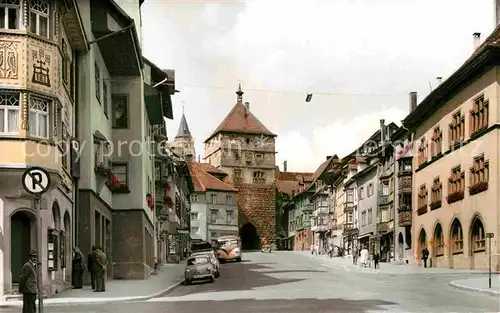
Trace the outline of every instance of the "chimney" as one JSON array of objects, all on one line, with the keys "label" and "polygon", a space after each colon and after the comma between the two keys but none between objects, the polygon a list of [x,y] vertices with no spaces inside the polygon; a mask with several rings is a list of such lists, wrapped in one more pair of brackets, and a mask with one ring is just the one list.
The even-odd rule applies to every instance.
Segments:
[{"label": "chimney", "polygon": [[326,160],[328,160],[332,158],[332,156],[326,156]]},{"label": "chimney", "polygon": [[247,110],[249,111],[250,110],[249,106],[250,108],[250,103],[249,102],[245,102],[244,104]]},{"label": "chimney", "polygon": [[287,172],[287,161],[285,161],[287,160],[283,161],[283,171],[286,172]]},{"label": "chimney", "polygon": [[410,92],[409,95],[409,111],[412,112],[417,106],[417,92]]},{"label": "chimney", "polygon": [[473,52],[475,52],[480,45],[480,37],[481,33],[477,32],[473,33]]},{"label": "chimney", "polygon": [[436,86],[439,86],[442,82],[442,77],[438,76],[437,78],[436,76]]},{"label": "chimney", "polygon": [[495,5],[494,12],[494,28],[496,28],[500,23],[500,0],[494,0],[494,7]]},{"label": "chimney", "polygon": [[382,146],[385,142],[386,131],[385,126],[385,121],[384,119],[380,119],[380,130],[381,140]]}]

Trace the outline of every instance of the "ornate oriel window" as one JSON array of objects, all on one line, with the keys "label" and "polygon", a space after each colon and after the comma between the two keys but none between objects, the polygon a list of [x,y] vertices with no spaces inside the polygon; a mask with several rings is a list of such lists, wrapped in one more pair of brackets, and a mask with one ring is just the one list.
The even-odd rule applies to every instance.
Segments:
[{"label": "ornate oriel window", "polygon": [[474,158],[474,162],[473,165],[470,170],[471,171],[470,182],[471,187],[480,183],[486,183],[488,182],[489,174],[489,161],[487,160],[485,161],[484,155],[481,155]]},{"label": "ornate oriel window", "polygon": [[432,141],[431,150],[431,157],[439,156],[442,152],[443,136],[442,131],[438,125],[433,131]]},{"label": "ornate oriel window", "polygon": [[418,196],[418,208],[422,208],[428,205],[428,192],[425,184],[420,186]]},{"label": "ornate oriel window", "polygon": [[458,219],[455,219],[452,224],[451,233],[452,244],[451,249],[452,249],[452,253],[456,254],[463,253],[463,233],[462,229],[461,224]]},{"label": "ornate oriel window", "polygon": [[19,29],[20,11],[20,0],[0,0],[0,29]]},{"label": "ornate oriel window", "polygon": [[455,145],[463,141],[465,137],[465,116],[460,112],[462,111],[459,111],[452,115],[452,121],[449,125],[449,142],[451,149]]},{"label": "ornate oriel window", "polygon": [[471,135],[475,133],[488,127],[489,111],[489,101],[484,99],[484,95],[479,96],[474,102],[473,108],[470,112],[469,129]]},{"label": "ornate oriel window", "polygon": [[48,139],[49,137],[49,114],[50,100],[38,97],[31,95],[29,98],[29,134],[34,137],[38,137]]},{"label": "ornate oriel window", "polygon": [[19,108],[19,93],[10,93],[2,92],[0,95],[0,134],[4,135],[13,134],[18,134],[19,132],[20,109]]},{"label": "ornate oriel window", "polygon": [[[442,184],[440,181],[439,177],[438,177],[434,179],[433,184],[431,190],[431,205],[435,205],[438,206],[434,208],[436,208],[440,206],[442,199]],[[436,205],[439,204],[439,206]]]},{"label": "ornate oriel window", "polygon": [[43,37],[48,38],[50,37],[50,24],[49,20],[50,14],[50,6],[49,1],[45,0],[28,0],[29,6],[29,28],[30,32]]}]

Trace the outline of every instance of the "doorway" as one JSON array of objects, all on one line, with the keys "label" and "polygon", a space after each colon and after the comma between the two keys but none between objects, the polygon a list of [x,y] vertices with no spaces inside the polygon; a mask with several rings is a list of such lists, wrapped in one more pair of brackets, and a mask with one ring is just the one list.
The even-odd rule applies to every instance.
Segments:
[{"label": "doorway", "polygon": [[23,265],[28,260],[30,251],[34,245],[33,238],[34,232],[34,228],[33,226],[35,219],[32,213],[23,210],[15,213],[11,216],[11,263],[12,283],[19,283],[19,279],[22,272]]},{"label": "doorway", "polygon": [[241,238],[242,244],[242,249],[245,250],[256,250],[260,249],[260,242],[258,234],[256,229],[254,225],[250,223],[248,223],[243,225],[240,229],[239,234]]}]

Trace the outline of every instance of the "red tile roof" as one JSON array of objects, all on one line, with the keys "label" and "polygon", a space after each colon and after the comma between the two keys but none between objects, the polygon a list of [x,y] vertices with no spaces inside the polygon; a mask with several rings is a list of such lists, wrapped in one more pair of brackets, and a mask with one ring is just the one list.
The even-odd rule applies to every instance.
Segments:
[{"label": "red tile roof", "polygon": [[228,174],[220,169],[217,168],[208,163],[198,163],[204,171],[210,174],[216,174],[223,175],[227,176]]},{"label": "red tile roof", "polygon": [[212,137],[221,132],[233,132],[273,136],[277,136],[266,128],[258,119],[253,113],[246,109],[246,107],[241,103],[237,103],[225,118],[215,130],[205,141],[206,142],[212,138]]},{"label": "red tile roof", "polygon": [[313,173],[301,172],[281,172],[278,167],[276,171],[277,172],[276,179],[277,180],[276,185],[279,192],[292,196],[294,191],[299,192],[301,182],[306,188],[312,180]]},{"label": "red tile roof", "polygon": [[189,163],[189,169],[192,179],[195,191],[200,192],[204,192],[208,190],[223,191],[237,192],[238,190],[234,188],[230,185],[218,179],[207,172],[203,168],[204,166],[199,163],[192,162],[194,163]]}]

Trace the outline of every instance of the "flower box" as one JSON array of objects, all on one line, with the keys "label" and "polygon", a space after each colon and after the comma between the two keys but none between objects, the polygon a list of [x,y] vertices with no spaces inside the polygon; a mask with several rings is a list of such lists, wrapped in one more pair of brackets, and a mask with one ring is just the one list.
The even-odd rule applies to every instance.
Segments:
[{"label": "flower box", "polygon": [[464,199],[464,192],[462,191],[458,191],[451,193],[447,196],[447,200],[448,204],[451,204],[459,201]]},{"label": "flower box", "polygon": [[442,202],[441,200],[437,200],[439,201],[432,202],[429,206],[431,210],[435,210],[441,207],[442,206]]},{"label": "flower box", "polygon": [[474,195],[484,191],[488,189],[488,182],[481,182],[469,187],[469,193],[470,195]]},{"label": "flower box", "polygon": [[417,209],[417,214],[420,215],[425,214],[427,211],[427,205],[425,205]]}]

